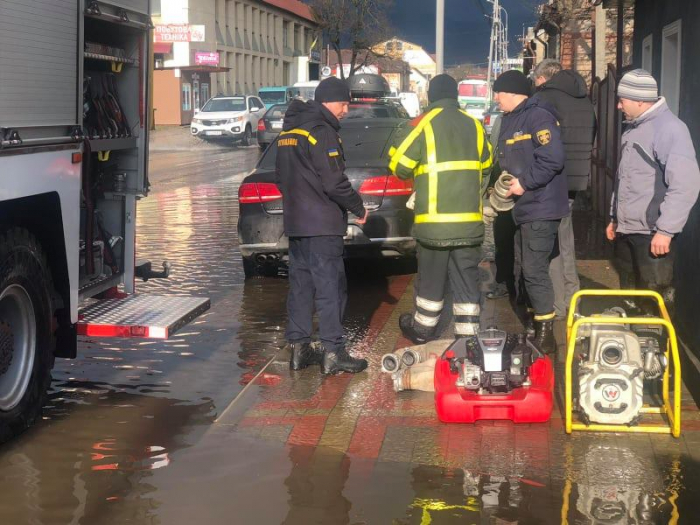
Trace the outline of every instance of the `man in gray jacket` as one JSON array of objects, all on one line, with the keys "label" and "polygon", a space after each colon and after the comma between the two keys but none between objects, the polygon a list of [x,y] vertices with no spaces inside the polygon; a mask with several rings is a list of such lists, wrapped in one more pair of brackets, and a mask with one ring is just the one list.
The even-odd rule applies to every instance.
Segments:
[{"label": "man in gray jacket", "polygon": [[637,288],[659,291],[669,306],[673,304],[674,290],[672,286],[673,268],[673,238],[682,231],[700,191],[700,173],[692,140],[687,126],[670,111],[663,97],[659,98],[657,84],[653,77],[645,70],[637,69],[624,74],[618,86],[618,108],[624,113],[626,128],[622,135],[621,154],[611,206],[611,220],[606,230],[607,239],[622,242],[629,249],[634,267]]}]

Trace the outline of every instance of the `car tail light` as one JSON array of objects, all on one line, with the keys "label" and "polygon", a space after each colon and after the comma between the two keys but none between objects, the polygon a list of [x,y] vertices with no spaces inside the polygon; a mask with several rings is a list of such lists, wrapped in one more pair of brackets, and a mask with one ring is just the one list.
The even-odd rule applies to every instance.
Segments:
[{"label": "car tail light", "polygon": [[265,123],[263,119],[258,120],[257,131],[266,131],[266,127]]},{"label": "car tail light", "polygon": [[239,203],[262,203],[271,201],[281,199],[282,195],[279,190],[276,184],[272,183],[245,183],[240,186],[238,195],[239,199]]},{"label": "car tail light", "polygon": [[412,180],[402,180],[394,176],[380,176],[368,178],[363,182],[359,191],[361,194],[381,196],[391,196],[410,195],[413,191],[413,184]]},{"label": "car tail light", "polygon": [[484,116],[484,125],[490,125],[491,117],[492,116],[488,114]]}]

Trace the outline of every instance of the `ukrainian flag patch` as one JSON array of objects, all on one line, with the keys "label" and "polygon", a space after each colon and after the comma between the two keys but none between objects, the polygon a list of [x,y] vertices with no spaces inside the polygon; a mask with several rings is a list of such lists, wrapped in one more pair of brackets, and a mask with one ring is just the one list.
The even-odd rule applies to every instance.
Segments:
[{"label": "ukrainian flag patch", "polygon": [[331,157],[335,157],[339,156],[339,153],[337,149],[329,149],[328,152],[328,156]]}]

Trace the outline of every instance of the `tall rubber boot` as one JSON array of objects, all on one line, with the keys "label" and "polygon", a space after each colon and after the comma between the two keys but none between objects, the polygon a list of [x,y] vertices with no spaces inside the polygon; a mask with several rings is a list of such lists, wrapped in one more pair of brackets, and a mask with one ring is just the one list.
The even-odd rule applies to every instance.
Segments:
[{"label": "tall rubber boot", "polygon": [[399,326],[401,331],[404,336],[415,344],[424,344],[436,338],[430,335],[432,334],[424,333],[416,328],[414,324],[414,317],[412,313],[405,313],[400,315],[399,322]]},{"label": "tall rubber boot", "polygon": [[553,332],[554,322],[553,320],[547,320],[545,321],[534,321],[535,329],[535,336],[532,342],[540,351],[546,354],[552,354],[556,352],[556,345]]},{"label": "tall rubber boot", "polygon": [[321,364],[323,356],[322,352],[309,343],[291,343],[290,346],[291,351],[290,368],[291,369],[296,371],[304,369],[313,364]]},{"label": "tall rubber boot", "polygon": [[343,372],[352,373],[357,373],[366,369],[368,364],[367,360],[351,357],[343,345],[335,350],[324,350],[321,366],[321,372],[326,375],[331,374],[331,375]]}]

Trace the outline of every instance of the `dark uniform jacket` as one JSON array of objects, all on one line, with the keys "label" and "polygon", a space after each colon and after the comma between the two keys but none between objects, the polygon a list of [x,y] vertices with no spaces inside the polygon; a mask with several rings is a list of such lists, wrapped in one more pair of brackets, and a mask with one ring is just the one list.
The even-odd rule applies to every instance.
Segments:
[{"label": "dark uniform jacket", "polygon": [[477,245],[482,244],[484,233],[482,210],[482,185],[487,183],[492,163],[491,148],[481,123],[459,108],[457,100],[443,99],[431,104],[425,113],[412,121],[399,133],[397,143],[390,151],[390,171],[402,179],[414,178],[415,199],[413,236],[425,246],[438,247]]},{"label": "dark uniform jacket", "polygon": [[276,178],[283,197],[285,235],[289,237],[304,237],[346,234],[348,210],[360,217],[364,217],[365,211],[361,197],[352,187],[344,172],[345,166],[342,144],[338,134],[340,126],[338,119],[323,105],[314,101],[304,102],[295,99],[290,105],[285,115],[283,130],[278,139],[278,151],[276,161]]},{"label": "dark uniform jacket", "polygon": [[596,130],[596,119],[593,106],[588,97],[587,89],[585,81],[581,75],[571,70],[563,70],[554,75],[551,79],[539,87],[535,96],[549,103],[556,111],[560,122],[562,139],[566,154],[566,159],[564,172],[567,177],[569,191],[582,191],[588,189],[591,164],[591,153]]},{"label": "dark uniform jacket", "polygon": [[501,168],[519,179],[521,186],[527,191],[521,196],[516,198],[513,214],[514,221],[519,224],[541,220],[558,220],[569,214],[566,176],[563,173],[565,154],[558,123],[552,109],[539,99],[530,97],[511,112],[504,114],[499,137],[499,163]]}]

